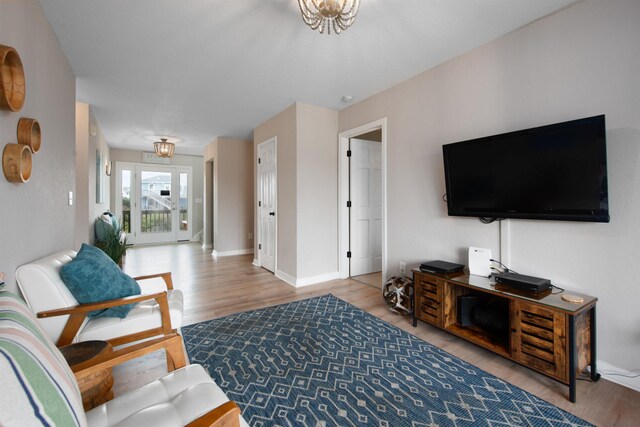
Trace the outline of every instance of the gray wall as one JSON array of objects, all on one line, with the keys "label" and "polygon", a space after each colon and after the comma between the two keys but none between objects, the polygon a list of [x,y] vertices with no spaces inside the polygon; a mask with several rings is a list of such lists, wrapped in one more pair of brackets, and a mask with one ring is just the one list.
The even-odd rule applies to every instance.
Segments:
[{"label": "gray wall", "polygon": [[[601,1],[589,0],[578,4],[520,29],[350,107],[340,112],[340,130],[344,131],[383,117],[388,118],[388,271],[397,272],[398,261],[408,261],[411,267],[427,259],[442,259],[466,263],[468,246],[489,248],[520,273],[550,278],[559,287],[598,296],[598,357],[612,365],[630,370],[639,369],[640,339],[640,289],[635,276],[640,238],[638,215],[640,208],[640,87],[638,83],[640,65],[640,2],[632,0]],[[605,224],[550,221],[510,220],[500,224],[483,225],[476,219],[448,216],[442,199],[445,189],[441,146],[446,143],[594,115],[606,113],[611,223]]]},{"label": "gray wall", "polygon": [[338,201],[336,196],[338,185],[338,145],[337,141],[338,125],[338,111],[327,109],[297,102],[297,216],[297,279],[315,282],[326,280],[327,275],[335,275],[338,270],[338,259],[336,251],[338,244]]},{"label": "gray wall", "polygon": [[[283,111],[258,126],[254,130],[254,176],[257,171],[257,145],[275,136],[277,137],[277,240],[276,269],[293,278],[297,278],[297,220],[298,216],[297,209],[297,170],[296,166],[297,156],[297,109],[295,103]],[[254,240],[254,252],[257,258],[259,235]],[[257,234],[258,227],[257,223],[258,219],[256,209],[254,228]],[[257,188],[254,188],[255,199],[257,202]]]},{"label": "gray wall", "polygon": [[[110,160],[110,149],[98,123],[88,104],[84,103],[76,103],[76,188],[77,192],[76,201],[75,248],[79,248],[82,243],[93,243],[95,239],[94,224],[96,218],[104,212],[110,209],[110,180],[106,173],[105,166]],[[96,178],[102,179],[101,183],[103,195],[100,203],[95,195],[97,191]],[[96,165],[96,150],[101,152],[101,164],[98,172]]]},{"label": "gray wall", "polygon": [[[337,152],[338,113],[332,110],[301,103],[296,103],[254,129],[254,155],[257,159],[257,145],[273,137],[277,137],[277,242],[276,275],[292,284],[305,285],[338,278],[337,237]],[[253,162],[254,175],[257,170],[257,161]],[[257,253],[258,238],[255,243]]]},{"label": "gray wall", "polygon": [[38,2],[34,0],[0,1],[0,43],[15,48],[20,56],[25,70],[26,82],[26,99],[21,112],[0,111],[0,143],[2,150],[7,143],[16,143],[16,129],[19,118],[26,117],[38,119],[42,133],[42,145],[39,153],[33,156],[33,167],[30,182],[22,184],[10,183],[0,175],[0,240],[0,271],[5,272],[8,289],[15,290],[14,272],[18,266],[56,251],[74,247],[74,234],[75,206],[68,206],[68,192],[73,191],[75,196],[75,78],[72,70],[46,20]]},{"label": "gray wall", "polygon": [[[212,244],[214,253],[219,256],[225,256],[249,253],[253,252],[253,238],[249,239],[249,234],[253,235],[254,206],[253,201],[254,188],[253,159],[253,143],[249,141],[229,138],[217,138],[204,148],[204,161],[206,173],[210,174],[213,167],[213,179],[205,176],[205,236],[210,238],[202,241],[208,246]],[[211,227],[213,227],[213,243],[211,239]]]}]

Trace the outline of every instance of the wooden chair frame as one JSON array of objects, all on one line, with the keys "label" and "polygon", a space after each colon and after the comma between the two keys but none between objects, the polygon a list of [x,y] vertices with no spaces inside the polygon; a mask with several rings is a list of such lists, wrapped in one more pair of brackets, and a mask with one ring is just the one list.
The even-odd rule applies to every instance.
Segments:
[{"label": "wooden chair frame", "polygon": [[[47,318],[65,315],[70,316],[56,345],[59,347],[71,344],[87,316],[89,312],[154,299],[159,303],[162,323],[160,327],[154,328],[107,340],[113,347],[160,335],[168,335],[176,332],[171,326],[171,322],[168,302],[167,291],[150,294],[145,294],[98,302],[94,303],[80,304],[75,306],[64,308],[44,311],[37,313],[37,318]],[[153,278],[161,277],[164,281],[168,290],[173,290],[173,284],[170,272],[134,277],[136,281]]]},{"label": "wooden chair frame", "polygon": [[[172,364],[168,364],[168,372],[186,366],[185,354],[182,337],[176,333],[171,333],[162,337],[113,351],[112,353],[97,357],[96,359],[79,364],[71,367],[78,382],[85,377],[93,375],[101,371],[142,356],[163,349],[165,350],[167,361],[171,360]],[[189,424],[188,427],[239,427],[239,421],[240,409],[233,401],[229,401],[200,416]]]}]

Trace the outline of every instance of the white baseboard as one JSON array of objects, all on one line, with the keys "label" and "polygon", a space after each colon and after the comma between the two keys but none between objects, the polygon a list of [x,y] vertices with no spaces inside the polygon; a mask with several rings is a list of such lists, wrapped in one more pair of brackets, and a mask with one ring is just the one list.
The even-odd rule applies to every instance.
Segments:
[{"label": "white baseboard", "polygon": [[257,267],[261,267],[260,266],[258,262],[258,259],[256,258],[254,258],[252,262],[253,265]]},{"label": "white baseboard", "polygon": [[[628,376],[638,375],[638,372],[632,372],[615,366],[603,361],[599,360],[597,362],[597,369],[603,378],[610,381],[640,392],[640,377],[632,378],[628,378]],[[610,375],[613,374],[621,374],[619,375]],[[626,376],[619,376],[624,375]]]},{"label": "white baseboard", "polygon": [[333,280],[339,279],[339,272],[334,272],[305,278],[297,279],[279,270],[277,270],[275,274],[276,276],[290,285],[294,287],[302,287]]},{"label": "white baseboard", "polygon": [[248,248],[250,249],[244,249],[229,251],[219,252],[215,250],[212,251],[212,255],[215,257],[223,257],[240,255],[253,254],[253,248]]},{"label": "white baseboard", "polygon": [[337,272],[327,273],[320,275],[298,279],[296,285],[297,287],[301,287],[315,284],[329,281],[339,279],[339,272],[335,271]]},{"label": "white baseboard", "polygon": [[213,249],[213,245],[212,244],[208,244],[204,243],[202,245],[202,249],[205,250],[211,250]]},{"label": "white baseboard", "polygon": [[296,279],[288,274],[283,272],[280,270],[276,270],[275,275],[278,278],[282,280],[288,284],[294,287],[296,287]]}]

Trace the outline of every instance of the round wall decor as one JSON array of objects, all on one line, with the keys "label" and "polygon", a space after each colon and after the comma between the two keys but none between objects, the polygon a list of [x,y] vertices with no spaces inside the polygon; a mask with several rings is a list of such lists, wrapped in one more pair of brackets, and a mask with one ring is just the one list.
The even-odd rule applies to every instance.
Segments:
[{"label": "round wall decor", "polygon": [[38,153],[41,145],[41,131],[40,126],[37,120],[29,118],[21,118],[18,123],[17,132],[17,140],[19,144],[23,144],[29,146],[33,154]]},{"label": "round wall decor", "polygon": [[8,46],[0,45],[0,65],[1,69],[0,90],[0,109],[15,111],[19,111],[22,107],[25,99],[26,87],[24,71],[20,57],[15,49]]},{"label": "round wall decor", "polygon": [[8,181],[16,183],[26,183],[30,178],[32,167],[32,156],[30,147],[23,144],[7,144],[4,149],[2,159],[2,166],[5,177]]}]

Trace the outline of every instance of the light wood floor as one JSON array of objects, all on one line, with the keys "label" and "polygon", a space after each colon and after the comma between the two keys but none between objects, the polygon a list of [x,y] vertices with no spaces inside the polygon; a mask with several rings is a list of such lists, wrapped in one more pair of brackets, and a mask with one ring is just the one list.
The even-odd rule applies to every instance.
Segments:
[{"label": "light wood floor", "polygon": [[382,272],[374,272],[376,273],[364,274],[365,275],[352,276],[352,279],[357,281],[374,287],[377,289],[382,289]]},{"label": "light wood floor", "polygon": [[[173,245],[130,248],[127,253],[124,269],[129,275],[139,275],[167,271],[172,271],[175,287],[185,292],[185,325],[228,315],[233,313],[261,308],[330,293],[428,342],[598,426],[640,426],[640,393],[603,379],[596,383],[579,381],[577,391],[577,403],[573,404],[567,400],[568,387],[444,332],[420,322],[416,328],[412,327],[410,317],[397,316],[386,308],[379,289],[353,280],[338,280],[296,289],[282,281],[266,270],[252,266],[252,255],[237,256],[215,259],[198,244]],[[118,394],[127,389],[159,377],[166,373],[163,354],[155,353],[150,356],[133,361],[115,370],[116,385],[113,390]]]}]

